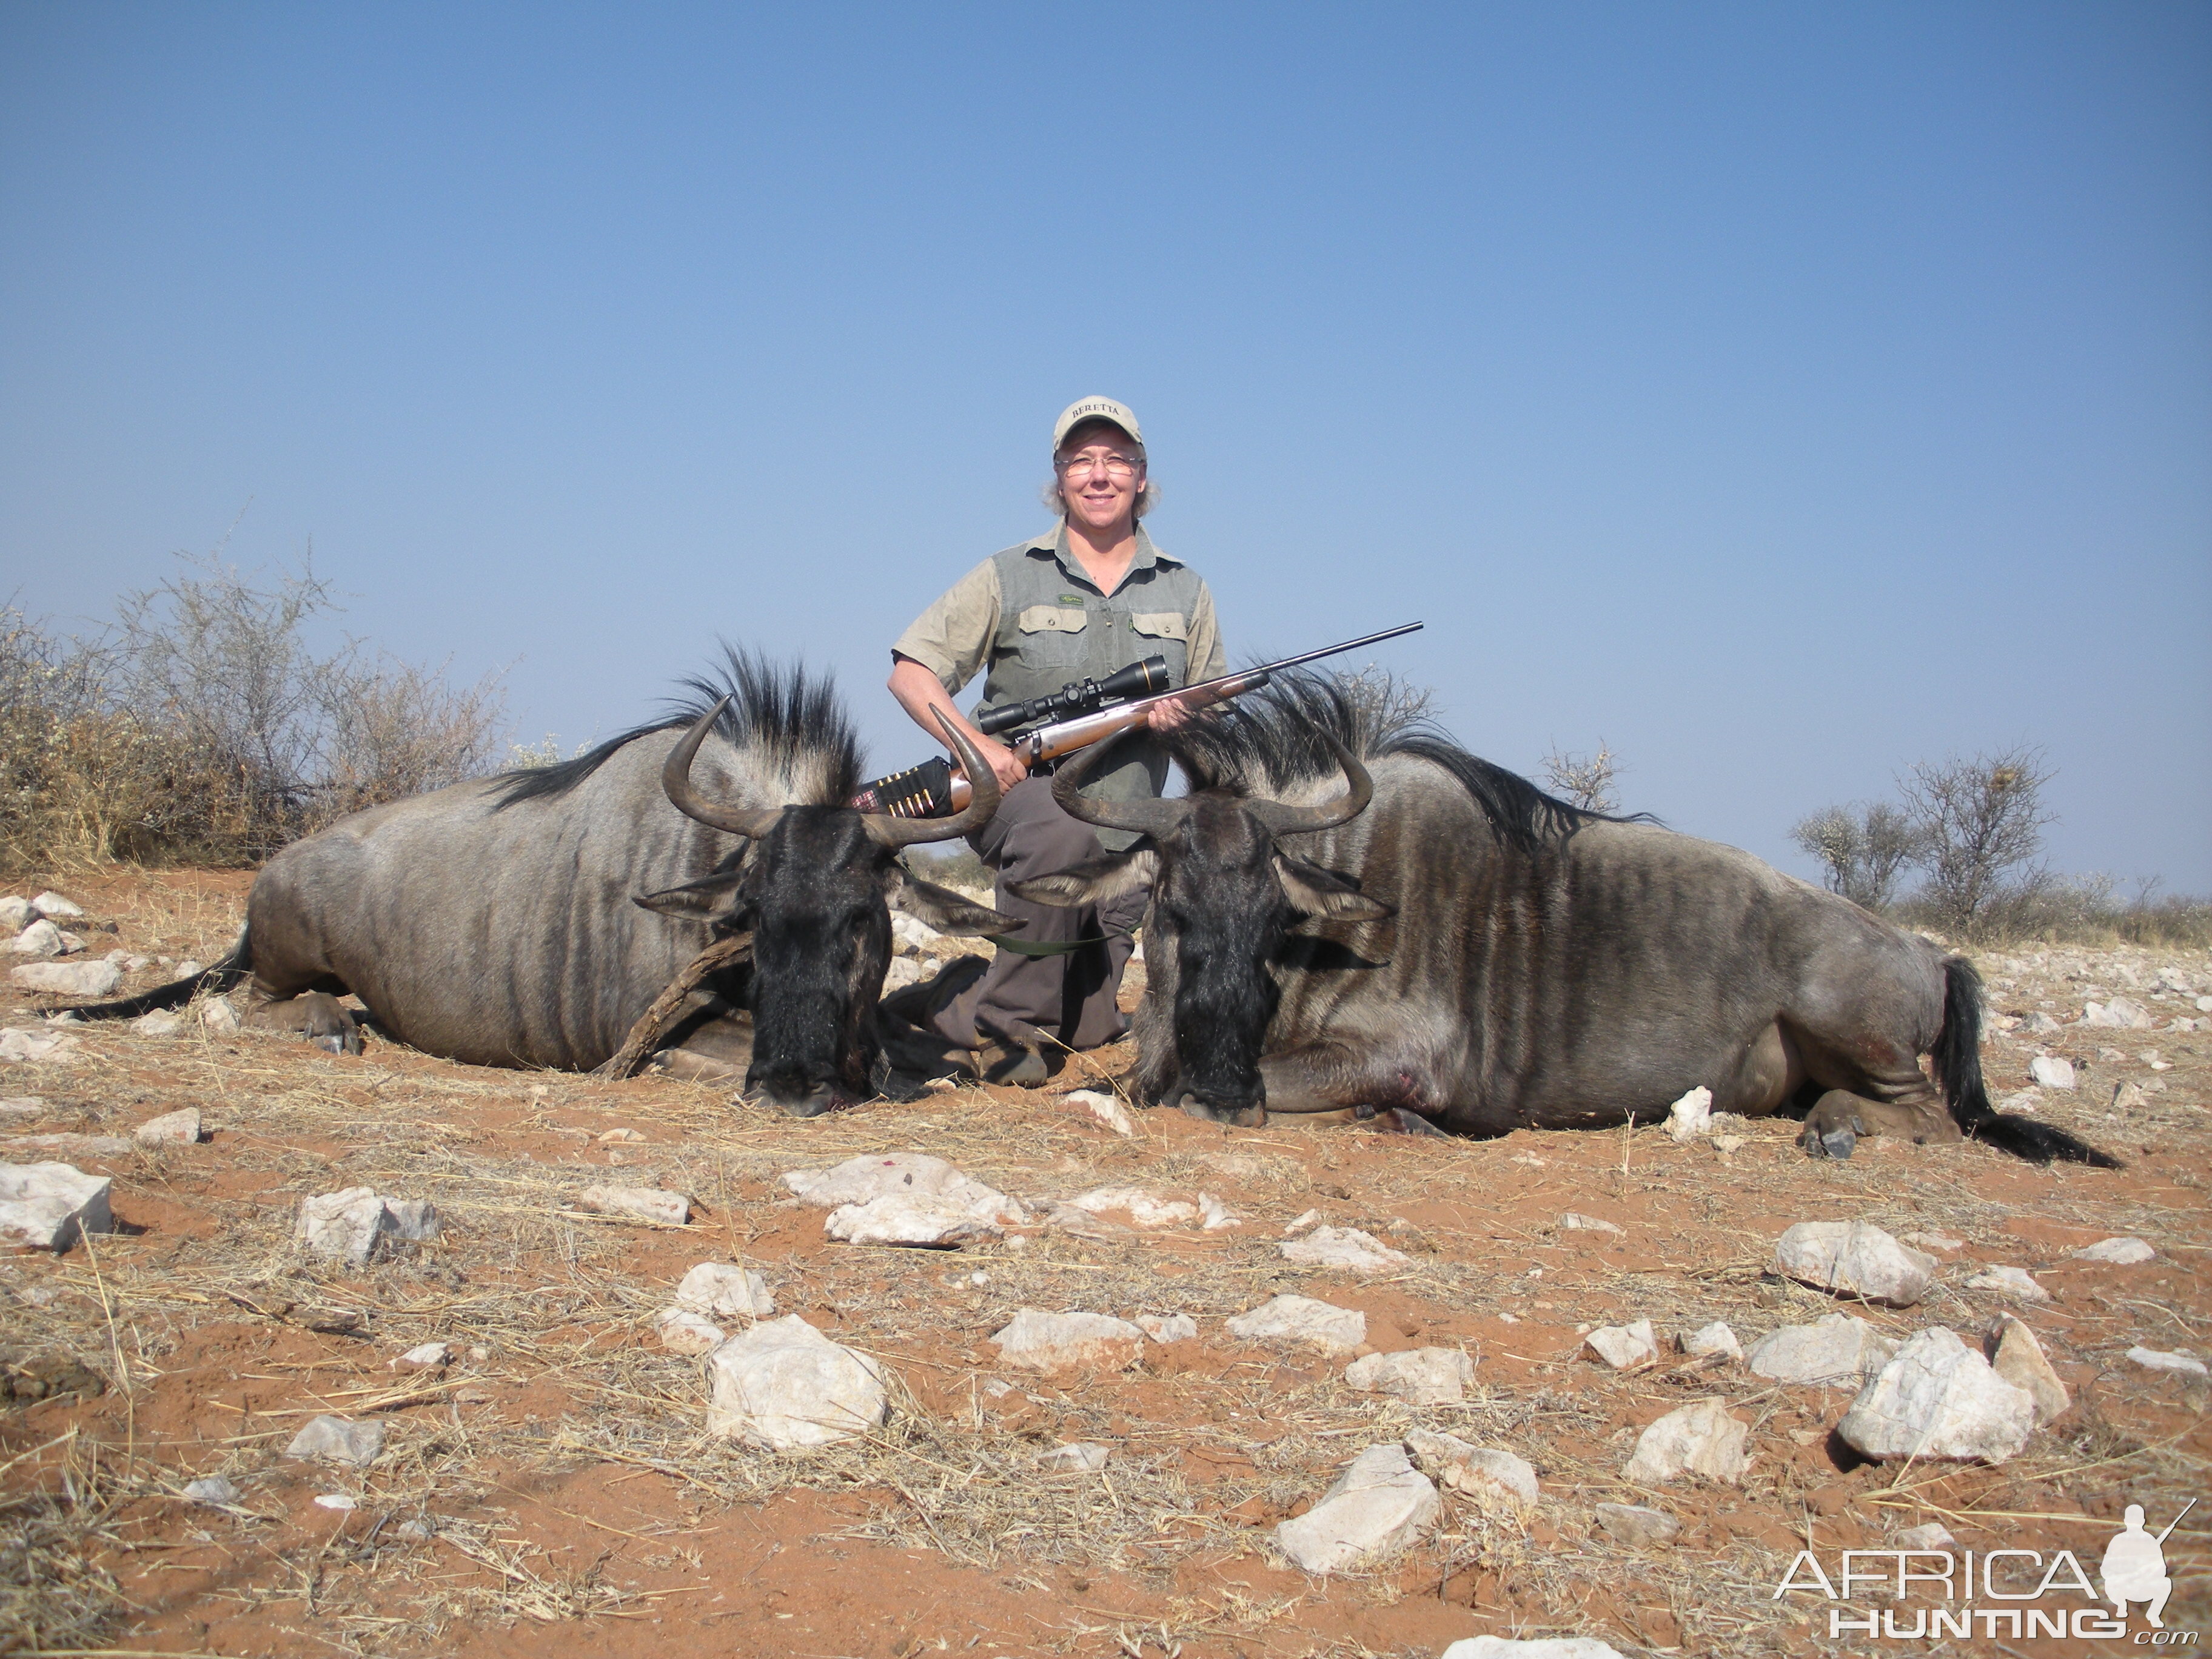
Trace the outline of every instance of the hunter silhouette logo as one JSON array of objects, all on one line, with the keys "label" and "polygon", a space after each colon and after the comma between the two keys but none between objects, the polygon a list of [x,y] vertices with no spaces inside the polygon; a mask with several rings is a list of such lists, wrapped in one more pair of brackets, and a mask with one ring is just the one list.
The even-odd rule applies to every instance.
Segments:
[{"label": "hunter silhouette logo", "polygon": [[2197,1501],[2192,1498],[2164,1530],[2154,1537],[2144,1530],[2144,1511],[2141,1505],[2129,1504],[2124,1513],[2124,1529],[2107,1544],[2100,1565],[2100,1577],[2105,1599],[2112,1602],[2119,1619],[2126,1620],[2130,1601],[2147,1602],[2145,1616],[2152,1628],[2164,1629],[2162,1613],[2172,1589],[2163,1556],[2163,1543]]},{"label": "hunter silhouette logo", "polygon": [[1773,1594],[1776,1598],[1811,1591],[1827,1601],[1827,1634],[1833,1640],[1854,1634],[1893,1641],[1925,1641],[1946,1638],[2112,1639],[2127,1637],[2130,1605],[2141,1605],[2148,1627],[2134,1637],[2136,1644],[2193,1646],[2195,1632],[2166,1631],[2162,1616],[2173,1587],[2162,1547],[2199,1500],[2191,1498],[2162,1531],[2148,1533],[2142,1505],[2127,1505],[2120,1530],[2106,1543],[2100,1564],[2100,1592],[2072,1549],[2051,1552],[2014,1547],[1956,1552],[1949,1548],[1845,1550],[1833,1577],[1812,1550],[1800,1551]]}]

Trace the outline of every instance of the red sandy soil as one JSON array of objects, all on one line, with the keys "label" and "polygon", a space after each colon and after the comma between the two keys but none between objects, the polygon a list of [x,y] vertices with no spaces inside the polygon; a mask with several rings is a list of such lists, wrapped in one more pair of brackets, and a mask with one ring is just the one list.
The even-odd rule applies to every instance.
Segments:
[{"label": "red sandy soil", "polygon": [[[107,1157],[0,1148],[12,1162],[59,1158],[112,1177],[119,1231],[67,1252],[0,1259],[0,1347],[16,1366],[73,1358],[105,1388],[0,1407],[0,1484],[33,1547],[8,1554],[0,1649],[161,1653],[1000,1655],[1431,1655],[1467,1635],[1600,1635],[1625,1653],[1929,1652],[1930,1643],[1829,1639],[1825,1601],[1772,1592],[1798,1551],[1877,1547],[1899,1528],[1941,1519],[1965,1549],[2073,1550],[2092,1573],[2122,1505],[2142,1503],[2154,1531],[2207,1489],[2208,1389],[2130,1364],[2129,1346],[2212,1352],[2205,1265],[2212,1032],[2172,1030],[2193,1005],[2145,989],[2163,965],[2212,990],[2204,954],[2069,949],[1985,957],[1996,1013],[2079,1018],[2083,1000],[2124,990],[2157,1015],[2154,1031],[2067,1030],[2043,1040],[2082,1080],[2035,1109],[2128,1160],[2124,1171],[2032,1168],[1983,1147],[1867,1144],[1846,1164],[1808,1161],[1787,1122],[1747,1125],[1731,1154],[1642,1128],[1448,1143],[1339,1123],[1231,1131],[1155,1110],[1124,1140],[1062,1097],[1127,1060],[1107,1050],[1036,1093],[971,1088],[799,1123],[693,1085],[471,1069],[378,1042],[353,1060],[276,1036],[82,1026],[73,1064],[0,1066],[0,1096],[44,1100],[0,1133],[114,1133],[179,1106],[203,1110],[209,1142]],[[1778,1386],[1735,1364],[1666,1357],[1618,1376],[1582,1348],[1582,1328],[1650,1317],[1664,1336],[1726,1318],[1745,1343],[1835,1305],[1771,1273],[1775,1237],[1804,1219],[1858,1219],[1963,1240],[1919,1306],[1850,1309],[1894,1337],[1939,1323],[1976,1342],[2002,1310],[2019,1311],[2042,1338],[2075,1405],[1998,1468],[1863,1464],[1831,1436],[1850,1392]],[[660,1348],[651,1316],[691,1263],[716,1259],[760,1268],[785,1313],[880,1358],[898,1377],[894,1421],[876,1443],[783,1456],[704,1436],[705,1365]],[[931,1152],[1025,1200],[1117,1184],[1221,1198],[1241,1228],[1044,1230],[951,1253],[836,1245],[777,1175],[891,1149]],[[1485,1509],[1450,1492],[1436,1535],[1378,1571],[1316,1579],[1288,1566],[1271,1539],[1357,1452],[1419,1425],[1519,1452],[1544,1485],[1533,1512]],[[1477,1362],[1466,1404],[1422,1407],[1348,1388],[1341,1359],[1235,1341],[1220,1321],[1285,1290],[1364,1311],[1370,1351],[1459,1346]],[[248,877],[179,872],[52,880],[88,908],[92,948],[213,959],[230,944]],[[1200,1335],[1117,1370],[1039,1375],[1007,1369],[988,1339],[1019,1308],[1194,1314]],[[441,1238],[360,1272],[304,1261],[289,1243],[298,1199],[357,1184],[437,1203]],[[1708,1395],[1753,1425],[1747,1477],[1637,1490],[1620,1473],[1643,1425]],[[1406,1251],[1409,1265],[1378,1278],[1297,1267],[1274,1247],[1307,1209]],[[579,1213],[573,1189],[605,1180],[679,1188],[696,1200],[685,1229],[623,1225]],[[322,1411],[385,1421],[387,1449],[366,1471],[283,1457],[297,1426]],[[2172,1630],[2204,1628],[2212,1520],[2203,1504],[2167,1541]],[[1673,1545],[1630,1550],[1593,1524],[1594,1504],[1648,1503],[1683,1522]],[[1964,1284],[1990,1263],[2028,1267],[2055,1299],[2022,1307]],[[1941,1650],[2073,1656],[2143,1644],[2005,1638]],[[2023,1085],[2033,1042],[1994,1032],[1984,1059],[2000,1097]],[[2118,1234],[2149,1240],[2159,1258],[2127,1268],[2072,1261],[2077,1247]],[[1103,1474],[1043,1474],[1036,1453],[1073,1439],[1111,1448]],[[230,1510],[182,1502],[185,1481],[221,1473],[244,1492]],[[434,1340],[460,1352],[446,1370],[395,1374],[395,1355]],[[1621,1235],[1561,1230],[1567,1210],[1614,1221]],[[2126,1081],[2165,1086],[2118,1113],[2108,1103]],[[57,1006],[15,995],[12,1026]]]}]

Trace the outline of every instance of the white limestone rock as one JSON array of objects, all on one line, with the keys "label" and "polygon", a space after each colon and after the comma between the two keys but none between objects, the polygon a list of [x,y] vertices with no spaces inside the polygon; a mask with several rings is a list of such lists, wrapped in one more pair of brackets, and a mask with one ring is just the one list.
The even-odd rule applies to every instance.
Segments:
[{"label": "white limestone rock", "polygon": [[1224,1327],[1230,1335],[1247,1340],[1308,1343],[1334,1352],[1351,1352],[1365,1342],[1366,1325],[1364,1314],[1297,1295],[1281,1294],[1242,1315],[1226,1319]]},{"label": "white limestone rock", "polygon": [[1747,1367],[1756,1374],[1790,1383],[1860,1386],[1864,1377],[1879,1370],[1893,1356],[1897,1346],[1862,1320],[1841,1313],[1829,1315],[1810,1325],[1781,1328],[1753,1345],[1747,1357]]},{"label": "white limestone rock", "polygon": [[1480,1498],[1505,1497],[1522,1504],[1534,1504],[1540,1493],[1534,1468],[1518,1455],[1501,1449],[1481,1449],[1454,1435],[1417,1429],[1407,1435],[1403,1444],[1418,1468],[1442,1485]]},{"label": "white limestone rock", "polygon": [[1901,1530],[1891,1540],[1895,1547],[1905,1550],[1931,1552],[1950,1550],[1956,1543],[1954,1534],[1940,1522],[1929,1522]]},{"label": "white limestone rock", "polygon": [[316,1416],[302,1427],[287,1446],[284,1455],[293,1459],[321,1461],[364,1467],[373,1463],[382,1449],[386,1433],[384,1424],[374,1420],[356,1421],[330,1415]]},{"label": "white limestone rock", "polygon": [[2034,1420],[2037,1427],[2057,1419],[2071,1408],[2070,1395],[2048,1360],[2038,1338],[2027,1325],[2009,1315],[2002,1316],[1984,1342],[1995,1374],[2030,1395],[2034,1408]]},{"label": "white limestone rock", "polygon": [[441,1370],[450,1364],[453,1356],[453,1344],[442,1341],[434,1341],[414,1346],[390,1362],[390,1369],[396,1370]]},{"label": "white limestone rock", "polygon": [[1074,1090],[1063,1097],[1070,1103],[1080,1106],[1101,1124],[1120,1136],[1132,1139],[1136,1133],[1136,1124],[1121,1101],[1111,1094],[1095,1090]]},{"label": "white limestone rock", "polygon": [[884,979],[880,994],[885,996],[918,982],[927,976],[928,970],[920,958],[910,955],[899,955],[892,957],[886,964]]},{"label": "white limestone rock", "polygon": [[2076,1260],[2118,1265],[2135,1265],[2154,1259],[2158,1252],[2146,1242],[2133,1237],[2120,1237],[2105,1239],[2073,1252]]},{"label": "white limestone rock", "polygon": [[833,1443],[864,1435],[886,1421],[890,1409],[884,1371],[876,1360],[831,1341],[796,1315],[762,1323],[714,1349],[707,1361],[713,1389],[706,1425],[708,1434],[783,1451]]},{"label": "white limestone rock", "polygon": [[1919,1231],[1902,1235],[1903,1242],[1930,1252],[1954,1253],[1963,1248],[1965,1240],[1936,1231]]},{"label": "white limestone rock", "polygon": [[903,913],[894,912],[891,918],[892,932],[896,946],[902,953],[915,952],[946,937],[916,918]]},{"label": "white limestone rock", "polygon": [[693,1309],[672,1306],[654,1316],[658,1338],[665,1349],[681,1355],[694,1356],[711,1352],[728,1340],[726,1333],[703,1314]]},{"label": "white limestone rock", "polygon": [[2051,1300],[2051,1294],[2024,1269],[2010,1266],[1990,1266],[1966,1279],[1966,1288],[1988,1291],[2029,1302],[2039,1303]]},{"label": "white limestone rock", "polygon": [[2148,1030],[2154,1024],[2153,1017],[2142,1005],[2125,996],[2117,996],[2101,1006],[2094,1002],[2086,1004],[2082,1024],[2094,1027],[2125,1030]]},{"label": "white limestone rock", "polygon": [[1417,1541],[1437,1514],[1441,1503],[1433,1483],[1413,1468],[1401,1444],[1393,1443],[1370,1448],[1358,1455],[1312,1510],[1277,1527],[1275,1542],[1295,1566],[1320,1576],[1374,1565],[1390,1559]]},{"label": "white limestone rock", "polygon": [[52,961],[27,963],[10,969],[10,983],[21,989],[82,998],[99,998],[109,996],[122,985],[122,973],[118,965],[100,960],[74,963]]},{"label": "white limestone rock", "polygon": [[2045,1036],[2057,1033],[2063,1029],[2063,1024],[2045,1012],[2039,1010],[2031,1012],[2021,1017],[2019,1029],[2025,1033],[2036,1036]]},{"label": "white limestone rock", "polygon": [[575,1198],[578,1207],[586,1212],[665,1226],[681,1227],[688,1224],[691,1202],[685,1194],[660,1188],[611,1185],[595,1185],[585,1188]]},{"label": "white limestone rock", "polygon": [[1585,1637],[1516,1639],[1483,1635],[1455,1641],[1444,1650],[1439,1659],[1624,1659],[1618,1650],[1600,1638]]},{"label": "white limestone rock", "polygon": [[232,1004],[223,996],[210,996],[201,1005],[200,1017],[204,1028],[210,1033],[217,1036],[235,1033],[242,1028],[242,1021]]},{"label": "white limestone rock", "polygon": [[823,1170],[793,1170],[781,1177],[787,1188],[805,1202],[826,1209],[865,1203],[887,1194],[939,1198],[968,1211],[980,1219],[1008,1225],[1023,1224],[1028,1218],[1019,1205],[1005,1194],[969,1177],[946,1162],[923,1153],[864,1154]]},{"label": "white limestone rock", "polygon": [[0,932],[11,935],[19,933],[35,919],[36,914],[29,901],[17,896],[0,896]]},{"label": "white limestone rock", "polygon": [[0,1061],[27,1061],[44,1064],[71,1065],[78,1059],[79,1038],[70,1034],[54,1030],[11,1027],[0,1029]]},{"label": "white limestone rock", "polygon": [[1626,1370],[1654,1362],[1659,1356],[1658,1341],[1650,1320],[1640,1320],[1624,1327],[1601,1327],[1585,1334],[1584,1345],[1616,1370]]},{"label": "white limestone rock", "polygon": [[15,1136],[0,1142],[0,1152],[9,1153],[37,1152],[60,1153],[64,1158],[114,1158],[126,1156],[137,1144],[127,1137],[59,1132]]},{"label": "white limestone rock", "polygon": [[717,1317],[767,1318],[775,1314],[775,1300],[761,1273],[729,1263],[702,1262],[691,1267],[678,1284],[675,1295],[675,1304]]},{"label": "white limestone rock", "polygon": [[835,1241],[855,1244],[951,1249],[999,1236],[1002,1229],[994,1222],[978,1216],[967,1206],[942,1197],[888,1192],[863,1203],[844,1205],[831,1212],[823,1224],[826,1235]]},{"label": "white limestone rock", "polygon": [[1110,1449],[1106,1445],[1092,1443],[1069,1443],[1059,1445],[1040,1455],[1037,1459],[1038,1468],[1053,1473],[1094,1473],[1103,1470],[1109,1462]]},{"label": "white limestone rock", "polygon": [[1181,1313],[1168,1316],[1139,1315],[1133,1322],[1155,1343],[1164,1346],[1195,1339],[1198,1334],[1197,1322],[1189,1315]]},{"label": "white limestone rock", "polygon": [[2148,1370],[2180,1376],[2188,1378],[2203,1378],[2212,1375],[2203,1361],[2186,1353],[2156,1350],[2137,1346],[2130,1347],[2125,1356],[2131,1363]]},{"label": "white limestone rock", "polygon": [[1729,1413],[1725,1401],[1717,1398],[1692,1402],[1664,1415],[1645,1428],[1623,1473],[1628,1480],[1641,1484],[1658,1484],[1691,1474],[1724,1482],[1738,1482],[1750,1462],[1747,1449],[1749,1425]]},{"label": "white limestone rock", "polygon": [[1212,1194],[1202,1191],[1197,1195],[1201,1231],[1219,1231],[1243,1225],[1243,1221]]},{"label": "white limestone rock", "polygon": [[114,1229],[110,1207],[111,1178],[88,1175],[66,1163],[50,1162],[25,1164],[0,1163],[0,1243],[64,1252],[84,1233],[110,1233]]},{"label": "white limestone rock", "polygon": [[229,1507],[238,1504],[242,1496],[240,1489],[226,1477],[214,1476],[197,1479],[185,1485],[180,1495],[185,1501],[208,1507]]},{"label": "white limestone rock", "polygon": [[2035,1404],[2031,1394],[1999,1376],[1983,1357],[1948,1328],[1936,1326],[1914,1334],[1863,1389],[1837,1426],[1839,1436],[1866,1457],[1880,1460],[1903,1458],[2003,1462],[2023,1449],[2035,1424]]},{"label": "white limestone rock", "polygon": [[140,1124],[133,1132],[133,1138],[140,1146],[197,1145],[204,1137],[201,1115],[197,1108],[185,1108],[152,1118]]},{"label": "white limestone rock", "polygon": [[73,953],[82,949],[82,940],[56,927],[52,921],[41,919],[32,922],[15,936],[9,947],[15,954],[37,957],[50,958]]},{"label": "white limestone rock", "polygon": [[1682,1334],[1678,1340],[1680,1350],[1686,1356],[1697,1357],[1718,1355],[1739,1361],[1743,1360],[1744,1353],[1739,1340],[1730,1326],[1724,1322],[1713,1322],[1693,1332]]},{"label": "white limestone rock", "polygon": [[1625,1237],[1625,1229],[1614,1222],[1571,1211],[1562,1213],[1557,1224],[1559,1230],[1570,1231],[1589,1231]]},{"label": "white limestone rock", "polygon": [[1051,1313],[1024,1308],[988,1340],[999,1347],[1005,1363],[1044,1371],[1075,1367],[1119,1370],[1132,1363],[1139,1354],[1146,1334],[1139,1326],[1115,1317],[1091,1312]]},{"label": "white limestone rock", "polygon": [[1344,1269],[1362,1273],[1387,1273],[1410,1263],[1410,1257],[1386,1245],[1361,1230],[1320,1225],[1299,1237],[1279,1243],[1277,1248],[1284,1259],[1309,1267]]},{"label": "white limestone rock", "polygon": [[1924,1295],[1940,1263],[1935,1257],[1904,1245],[1879,1227],[1859,1222],[1808,1222],[1789,1227],[1777,1243],[1777,1271],[1820,1289],[1898,1307],[1909,1306]]},{"label": "white limestone rock", "polygon": [[131,1021],[131,1029],[140,1036],[150,1037],[170,1036],[184,1028],[184,1020],[180,1015],[170,1010],[155,1010]]},{"label": "white limestone rock", "polygon": [[2039,1086],[2069,1091],[2076,1085],[2071,1061],[2059,1056],[2039,1055],[2032,1059],[2028,1068],[2031,1080]]},{"label": "white limestone rock", "polygon": [[1670,1105],[1665,1132],[1679,1145],[1711,1133],[1711,1107],[1713,1097],[1711,1089],[1700,1086],[1690,1090]]},{"label": "white limestone rock", "polygon": [[82,918],[86,913],[82,908],[59,893],[50,890],[40,893],[30,901],[31,907],[40,916],[58,921]]},{"label": "white limestone rock", "polygon": [[439,1225],[434,1209],[427,1200],[389,1200],[366,1186],[301,1200],[295,1218],[293,1238],[310,1253],[358,1267],[398,1243],[423,1241],[439,1237]]},{"label": "white limestone rock", "polygon": [[1123,1213],[1136,1225],[1147,1228],[1178,1224],[1197,1220],[1200,1212],[1197,1205],[1180,1200],[1168,1200],[1146,1188],[1133,1187],[1099,1188],[1082,1194],[1068,1201],[1075,1207],[1092,1215]]},{"label": "white limestone rock", "polygon": [[1681,1523],[1673,1516],[1647,1506],[1602,1502],[1593,1506],[1599,1526],[1615,1540],[1632,1548],[1655,1548],[1671,1542],[1681,1531]]},{"label": "white limestone rock", "polygon": [[1470,1357],[1459,1349],[1426,1347],[1416,1350],[1369,1355],[1354,1360],[1346,1370],[1345,1381],[1354,1389],[1388,1395],[1416,1404],[1456,1404],[1464,1401],[1466,1387],[1474,1381],[1474,1367]]}]

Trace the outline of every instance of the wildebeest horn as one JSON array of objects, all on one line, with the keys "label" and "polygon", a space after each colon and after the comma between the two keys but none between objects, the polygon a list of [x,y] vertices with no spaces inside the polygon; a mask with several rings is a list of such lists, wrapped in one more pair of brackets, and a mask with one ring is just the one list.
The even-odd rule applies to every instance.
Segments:
[{"label": "wildebeest horn", "polygon": [[1330,733],[1322,731],[1319,734],[1335,756],[1347,780],[1348,790],[1340,800],[1315,806],[1297,806],[1262,799],[1248,801],[1248,809],[1274,835],[1304,833],[1335,827],[1358,816],[1370,802],[1373,792],[1372,779],[1361,763]]},{"label": "wildebeest horn", "polygon": [[751,809],[721,805],[706,800],[691,787],[689,774],[696,755],[710,729],[732,699],[726,696],[690,727],[684,738],[668,757],[662,771],[662,784],[668,799],[682,813],[702,823],[751,839],[763,839],[773,830],[784,809],[781,806]]},{"label": "wildebeest horn", "polygon": [[969,781],[972,796],[966,808],[949,818],[906,818],[883,813],[863,814],[865,831],[879,844],[894,851],[912,845],[941,842],[962,836],[988,821],[995,812],[1002,793],[995,774],[979,750],[939,709],[939,726],[959,757]]},{"label": "wildebeest horn", "polygon": [[1177,827],[1191,809],[1188,800],[1149,799],[1130,801],[1111,802],[1084,798],[1078,792],[1102,754],[1114,744],[1110,740],[1080,750],[1073,759],[1061,764],[1054,775],[1053,792],[1056,803],[1072,817],[1097,827],[1164,837]]}]

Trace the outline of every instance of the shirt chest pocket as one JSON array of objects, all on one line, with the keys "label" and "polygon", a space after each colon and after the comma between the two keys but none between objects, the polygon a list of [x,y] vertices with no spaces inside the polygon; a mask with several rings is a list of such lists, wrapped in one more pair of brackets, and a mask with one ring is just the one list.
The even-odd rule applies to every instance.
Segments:
[{"label": "shirt chest pocket", "polygon": [[1032,672],[1057,673],[1060,678],[1051,689],[1056,689],[1059,682],[1079,678],[1085,672],[1089,616],[1082,607],[1037,605],[1024,608],[1016,617],[1016,641],[1020,665]]},{"label": "shirt chest pocket", "polygon": [[1178,611],[1130,613],[1130,629],[1138,637],[1141,654],[1158,654],[1165,659],[1171,684],[1179,686],[1188,683],[1188,626],[1187,617]]}]

